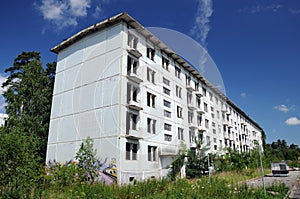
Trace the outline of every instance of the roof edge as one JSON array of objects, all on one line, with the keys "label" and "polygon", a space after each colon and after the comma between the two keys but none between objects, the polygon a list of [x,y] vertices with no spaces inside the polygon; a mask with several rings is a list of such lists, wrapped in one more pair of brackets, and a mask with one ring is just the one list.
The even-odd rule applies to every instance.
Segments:
[{"label": "roof edge", "polygon": [[213,85],[204,77],[192,66],[188,63],[179,55],[165,44],[153,34],[149,31],[142,25],[133,18],[126,12],[122,12],[112,17],[106,19],[100,22],[83,29],[77,33],[62,42],[51,49],[51,51],[57,54],[77,41],[84,37],[113,24],[115,24],[121,21],[125,21],[126,22],[136,29],[142,34],[152,39],[149,40],[154,40],[158,41],[158,46],[167,54],[178,63],[184,63],[180,65],[182,65],[185,69],[191,73],[195,71],[197,74],[193,76],[198,78],[202,83],[214,91],[220,97],[227,103],[234,108],[243,116],[259,129],[263,130],[254,120],[241,109],[230,100],[229,98]]}]

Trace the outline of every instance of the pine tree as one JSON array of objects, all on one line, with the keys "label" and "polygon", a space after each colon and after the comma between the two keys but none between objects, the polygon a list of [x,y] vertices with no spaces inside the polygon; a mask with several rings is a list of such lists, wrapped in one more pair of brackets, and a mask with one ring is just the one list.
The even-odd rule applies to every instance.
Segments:
[{"label": "pine tree", "polygon": [[38,149],[41,160],[45,160],[48,135],[49,124],[53,90],[55,69],[56,63],[47,64],[47,68],[44,69],[40,60],[40,52],[22,52],[14,61],[13,66],[6,69],[5,72],[9,74],[7,81],[3,83],[2,87],[7,88],[3,95],[5,97],[7,105],[6,108],[6,112],[8,115],[7,123],[6,127],[11,130],[24,132],[29,135],[33,135],[40,139]]}]

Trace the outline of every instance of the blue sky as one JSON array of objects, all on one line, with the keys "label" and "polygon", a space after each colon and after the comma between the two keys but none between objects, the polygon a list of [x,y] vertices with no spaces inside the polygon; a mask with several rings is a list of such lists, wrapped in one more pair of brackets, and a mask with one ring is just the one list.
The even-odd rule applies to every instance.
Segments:
[{"label": "blue sky", "polygon": [[[204,46],[218,67],[224,81],[227,96],[262,126],[267,135],[267,143],[284,138],[289,144],[293,143],[300,145],[300,56],[300,0],[228,0],[224,1],[214,0],[195,0],[181,1],[177,0],[151,1],[129,0],[12,0],[2,2],[0,9],[0,22],[1,26],[0,37],[0,82],[4,81],[7,74],[4,73],[5,68],[11,66],[15,57],[23,51],[36,51],[41,52],[42,59],[45,64],[56,60],[56,55],[50,52],[50,48],[82,29],[121,12],[125,11],[146,27],[161,27],[175,30],[190,36]],[[0,102],[1,108],[4,103],[3,98]]]}]

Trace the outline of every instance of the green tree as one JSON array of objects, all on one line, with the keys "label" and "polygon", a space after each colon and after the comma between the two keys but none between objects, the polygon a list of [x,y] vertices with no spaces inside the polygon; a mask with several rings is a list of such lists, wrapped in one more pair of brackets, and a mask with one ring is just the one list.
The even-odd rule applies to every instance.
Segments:
[{"label": "green tree", "polygon": [[39,138],[35,136],[29,135],[23,132],[19,131],[12,130],[9,132],[5,132],[6,128],[5,130],[2,126],[0,129],[0,146],[1,144],[0,153],[0,195],[4,195],[8,198],[19,198],[23,195],[26,194],[30,195],[32,186],[36,185],[38,180],[42,173],[41,168],[38,163],[40,158],[37,154],[37,146],[39,142]]},{"label": "green tree", "polygon": [[[208,157],[206,154],[209,149],[207,147],[203,147],[203,136],[202,132],[198,132],[196,137],[194,141],[196,145],[196,148],[188,150],[187,153],[188,159],[186,165],[186,174],[187,176],[192,178],[201,176],[207,174],[209,168],[208,167]],[[212,165],[212,161],[213,157],[211,157],[210,160],[210,165]]]},{"label": "green tree", "polygon": [[14,61],[13,66],[6,69],[5,72],[9,74],[7,81],[3,83],[2,87],[7,88],[3,95],[7,101],[6,112],[9,116],[7,120],[7,128],[16,132],[20,131],[37,137],[40,139],[38,147],[39,155],[41,157],[41,161],[45,161],[50,116],[55,69],[56,63],[47,64],[47,68],[44,69],[40,60],[40,53],[36,52],[22,52]]},{"label": "green tree", "polygon": [[76,154],[75,158],[78,160],[78,165],[81,170],[81,180],[86,181],[94,182],[99,175],[99,169],[101,166],[100,161],[97,159],[96,154],[96,150],[94,150],[93,145],[93,140],[89,137],[83,142],[82,142],[79,150]]}]

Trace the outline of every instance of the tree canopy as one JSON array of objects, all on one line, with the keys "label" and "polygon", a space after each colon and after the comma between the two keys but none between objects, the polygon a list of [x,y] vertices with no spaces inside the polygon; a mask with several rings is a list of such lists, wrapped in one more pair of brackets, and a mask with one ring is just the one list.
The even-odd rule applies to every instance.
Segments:
[{"label": "tree canopy", "polygon": [[7,80],[3,83],[2,87],[7,89],[6,90],[3,95],[5,97],[7,105],[6,108],[6,112],[8,115],[7,124],[6,128],[11,130],[24,132],[29,135],[33,135],[40,139],[38,149],[40,157],[44,160],[45,159],[47,143],[51,106],[56,64],[55,62],[47,64],[45,69],[42,65],[40,54],[39,52],[21,52],[14,61],[13,65],[4,71],[9,74]]}]

